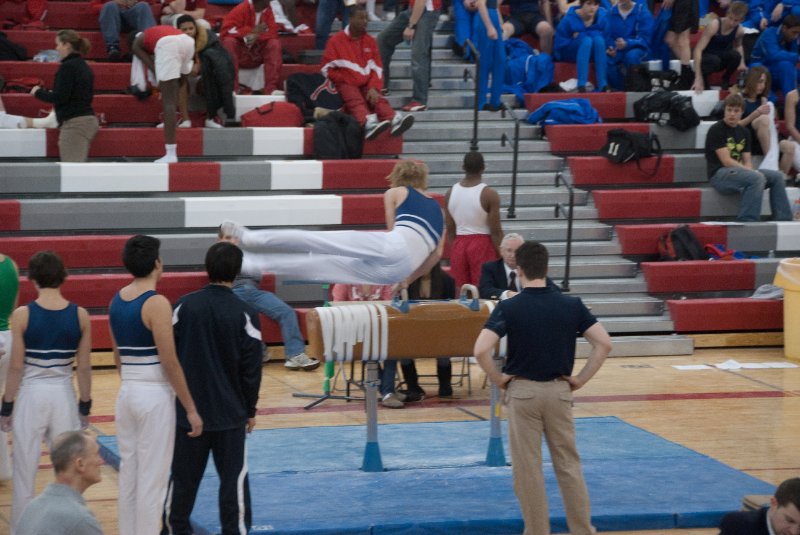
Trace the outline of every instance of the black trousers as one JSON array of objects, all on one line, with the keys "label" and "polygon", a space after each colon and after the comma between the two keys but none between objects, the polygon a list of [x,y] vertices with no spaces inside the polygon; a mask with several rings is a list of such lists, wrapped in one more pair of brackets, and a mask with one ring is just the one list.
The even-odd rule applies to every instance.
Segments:
[{"label": "black trousers", "polygon": [[731,48],[720,53],[710,53],[704,52],[702,56],[701,65],[701,69],[705,87],[708,88],[708,78],[710,74],[717,72],[723,71],[724,80],[729,81],[730,76],[736,71],[741,61],[741,56],[738,51]]},{"label": "black trousers", "polygon": [[249,486],[247,474],[245,441],[246,431],[244,425],[241,428],[221,431],[204,431],[200,437],[188,438],[186,429],[178,427],[176,431],[174,453],[171,469],[172,473],[166,499],[163,522],[162,535],[192,535],[193,531],[189,522],[189,518],[194,506],[198,489],[208,460],[209,452],[212,456],[220,481],[218,498],[222,535],[231,535],[249,532],[252,523]]}]

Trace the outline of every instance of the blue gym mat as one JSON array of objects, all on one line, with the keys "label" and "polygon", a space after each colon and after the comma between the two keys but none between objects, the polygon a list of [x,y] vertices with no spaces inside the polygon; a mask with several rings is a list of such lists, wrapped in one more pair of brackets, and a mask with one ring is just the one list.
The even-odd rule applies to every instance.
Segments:
[{"label": "blue gym mat", "polygon": [[[371,473],[359,471],[363,460],[366,426],[313,427],[254,431],[247,444],[253,515],[252,534],[295,535],[521,534],[523,525],[512,485],[510,467],[491,468],[484,465],[489,438],[489,421],[450,422],[379,425],[379,441],[385,472]],[[739,509],[744,494],[773,494],[774,487],[715,460],[612,417],[576,419],[578,445],[592,504],[594,525],[601,531],[715,527],[724,513]],[[219,534],[216,474],[210,462],[203,481],[192,518],[197,535]],[[548,453],[544,446],[545,473],[553,532],[567,532],[562,503]],[[98,437],[103,456],[110,465],[119,466],[115,436]],[[503,421],[504,443],[508,432]]]}]

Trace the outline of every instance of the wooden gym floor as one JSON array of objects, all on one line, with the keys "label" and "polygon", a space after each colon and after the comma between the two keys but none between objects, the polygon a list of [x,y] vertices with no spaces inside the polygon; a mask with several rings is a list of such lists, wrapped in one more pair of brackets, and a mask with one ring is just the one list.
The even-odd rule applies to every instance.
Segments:
[{"label": "wooden gym floor", "polygon": [[[800,369],[759,369],[679,371],[671,366],[686,364],[717,364],[732,358],[742,363],[784,361],[781,349],[748,348],[744,349],[700,349],[692,356],[609,359],[595,378],[576,395],[575,417],[614,416],[706,455],[773,484],[800,474],[796,445],[800,430]],[[270,428],[364,424],[363,403],[328,400],[310,411],[302,408],[311,400],[292,397],[295,392],[320,392],[322,380],[322,369],[312,372],[288,372],[280,360],[265,364],[259,407],[257,428]],[[424,386],[430,396],[421,403],[408,404],[403,410],[379,409],[379,423],[426,422],[488,418],[488,389],[482,389],[483,375],[477,366],[472,366],[472,395],[467,394],[466,387],[455,387],[457,399],[440,401],[436,396],[436,385]],[[115,434],[114,406],[119,380],[115,369],[94,370],[92,431],[99,434]],[[109,467],[103,467],[103,482],[90,488],[84,495],[108,535],[117,534],[116,501],[118,488],[116,472]],[[8,533],[11,497],[11,482],[0,482],[0,534]],[[37,481],[38,492],[52,480],[52,470],[47,456],[43,455]],[[672,530],[669,535],[717,535],[716,529]],[[418,360],[420,373],[433,373],[433,359]],[[657,532],[641,531],[624,533],[644,535]]]}]

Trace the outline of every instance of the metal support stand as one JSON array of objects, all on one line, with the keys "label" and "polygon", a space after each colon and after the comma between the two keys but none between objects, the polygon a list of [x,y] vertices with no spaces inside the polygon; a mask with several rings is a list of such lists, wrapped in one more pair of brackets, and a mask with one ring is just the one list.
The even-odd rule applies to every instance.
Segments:
[{"label": "metal support stand", "polygon": [[377,390],[379,382],[378,367],[378,363],[374,361],[368,361],[366,364],[367,373],[366,388],[366,400],[365,404],[367,417],[367,438],[362,469],[364,472],[381,472],[383,469],[378,440],[377,407]]},{"label": "metal support stand", "polygon": [[[491,388],[490,409],[491,413],[490,420],[490,436],[488,449],[486,459],[487,466],[497,467],[507,465],[505,457],[502,439],[500,414],[501,410],[500,397],[500,390],[493,382]],[[502,367],[503,359],[494,359],[494,364],[499,371]]]}]

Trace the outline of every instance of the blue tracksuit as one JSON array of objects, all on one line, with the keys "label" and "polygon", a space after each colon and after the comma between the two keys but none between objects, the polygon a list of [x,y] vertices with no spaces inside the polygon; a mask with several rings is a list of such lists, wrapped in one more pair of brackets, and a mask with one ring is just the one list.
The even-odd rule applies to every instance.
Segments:
[{"label": "blue tracksuit", "polygon": [[652,38],[654,22],[651,14],[645,3],[635,3],[633,8],[626,18],[622,17],[618,5],[614,6],[608,14],[605,36],[606,47],[616,48],[616,39],[621,38],[627,42],[625,49],[617,50],[615,57],[607,56],[608,68],[607,76],[611,86],[616,89],[624,90],[624,79],[621,68],[642,63],[649,53],[649,44]]},{"label": "blue tracksuit", "polygon": [[607,85],[606,72],[607,63],[606,47],[604,35],[607,23],[607,11],[603,8],[599,8],[592,24],[587,27],[573,6],[566,14],[557,27],[554,40],[554,54],[557,60],[577,63],[578,87],[585,86],[588,80],[589,62],[593,60],[595,64],[596,78],[598,89],[603,89]]},{"label": "blue tracksuit", "polygon": [[796,64],[798,60],[798,41],[785,42],[782,35],[781,26],[776,27],[769,27],[762,32],[751,53],[751,66],[760,65],[766,66],[770,72],[773,82],[773,87],[779,87],[784,96],[797,87],[797,77]]},{"label": "blue tracksuit", "polygon": [[473,32],[475,43],[480,55],[480,70],[478,78],[479,88],[479,95],[478,106],[480,110],[486,103],[486,94],[489,88],[488,80],[490,73],[492,78],[490,104],[496,108],[500,108],[504,77],[506,58],[505,48],[502,37],[502,33],[497,6],[497,0],[487,0],[486,5],[489,17],[496,30],[498,38],[491,41],[487,36],[486,28],[481,17],[476,15],[473,20]]}]

